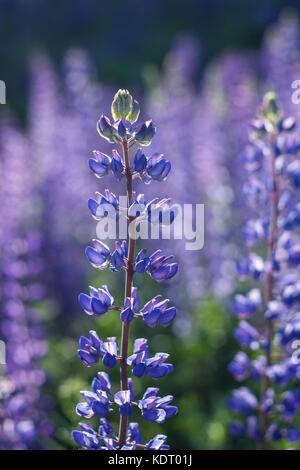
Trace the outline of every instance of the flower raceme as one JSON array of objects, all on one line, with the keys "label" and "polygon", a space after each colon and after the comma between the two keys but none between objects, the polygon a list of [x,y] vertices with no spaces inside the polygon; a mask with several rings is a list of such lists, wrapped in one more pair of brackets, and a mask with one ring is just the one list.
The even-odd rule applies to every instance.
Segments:
[{"label": "flower raceme", "polygon": [[[240,322],[233,334],[241,347],[248,350],[237,353],[229,366],[230,373],[240,382],[247,381],[247,385],[234,390],[227,402],[232,412],[248,418],[232,422],[229,427],[231,434],[236,437],[247,436],[256,442],[258,449],[264,449],[273,442],[283,440],[294,442],[300,439],[300,430],[292,422],[299,412],[300,406],[300,389],[296,386],[300,376],[300,358],[296,351],[300,337],[300,320],[297,311],[300,300],[300,283],[297,269],[300,263],[300,241],[298,232],[300,224],[300,207],[297,201],[297,191],[299,187],[299,142],[292,135],[295,125],[295,119],[285,117],[279,108],[274,93],[268,93],[264,99],[257,118],[251,122],[250,143],[243,157],[249,180],[245,183],[244,192],[246,201],[255,214],[246,224],[243,233],[247,247],[258,250],[250,253],[248,257],[237,264],[237,271],[241,280],[249,278],[257,285],[246,294],[237,294],[233,303],[233,310]],[[255,394],[257,387],[252,382],[260,383],[260,397]]]},{"label": "flower raceme", "polygon": [[[126,273],[124,305],[120,306],[115,305],[114,298],[107,285],[97,288],[90,286],[89,295],[82,292],[79,296],[79,303],[86,314],[97,317],[109,314],[114,310],[119,312],[122,329],[121,347],[119,348],[117,337],[109,337],[105,340],[100,339],[96,331],[90,330],[89,337],[81,336],[79,344],[78,356],[85,367],[93,367],[102,359],[103,366],[109,371],[120,364],[121,390],[113,392],[108,372],[98,372],[92,383],[92,391],[80,391],[84,401],[77,404],[76,411],[79,416],[88,419],[95,417],[99,419],[99,426],[97,431],[84,423],[79,423],[80,430],[73,431],[73,438],[83,449],[112,450],[133,450],[140,448],[147,450],[164,450],[169,448],[165,443],[167,437],[160,433],[143,446],[138,423],[127,421],[135,408],[140,411],[142,418],[150,422],[161,423],[177,414],[177,407],[172,405],[173,396],[158,397],[158,388],[149,387],[141,397],[136,401],[134,396],[132,379],[127,377],[130,369],[134,378],[142,379],[145,375],[157,380],[173,372],[173,365],[166,362],[169,355],[159,351],[151,358],[147,338],[135,339],[132,354],[128,355],[129,330],[132,320],[142,319],[151,329],[159,325],[165,327],[169,326],[177,314],[175,306],[169,306],[169,299],[163,300],[160,294],[141,306],[137,288],[133,284],[134,274],[142,275],[146,273],[157,282],[169,280],[177,273],[178,267],[171,256],[165,256],[160,249],[148,257],[144,247],[135,257],[135,240],[129,230],[129,240],[115,241],[115,247],[113,251],[101,240],[93,239],[93,246],[86,247],[86,256],[93,267],[101,271],[108,268],[113,272],[122,270]],[[120,144],[122,148],[122,155],[114,148],[111,156],[95,150],[89,162],[90,169],[98,179],[111,173],[119,182],[126,178],[127,192],[126,204],[122,207],[121,200],[107,188],[103,194],[97,192],[95,199],[89,199],[88,206],[93,218],[101,220],[107,217],[116,219],[123,216],[130,223],[142,220],[152,223],[165,224],[165,214],[171,224],[176,215],[169,199],[156,199],[146,202],[143,194],[137,195],[132,188],[133,180],[138,177],[147,184],[153,181],[163,182],[170,173],[171,163],[161,154],[156,153],[149,157],[143,152],[142,146],[149,146],[156,130],[152,121],[137,123],[140,110],[139,105],[126,90],[119,90],[114,97],[111,109],[113,121],[102,115],[97,124],[98,134],[112,144]],[[121,416],[118,436],[107,420],[107,416],[114,408],[118,408]],[[139,145],[131,159],[129,150],[135,144]]]}]

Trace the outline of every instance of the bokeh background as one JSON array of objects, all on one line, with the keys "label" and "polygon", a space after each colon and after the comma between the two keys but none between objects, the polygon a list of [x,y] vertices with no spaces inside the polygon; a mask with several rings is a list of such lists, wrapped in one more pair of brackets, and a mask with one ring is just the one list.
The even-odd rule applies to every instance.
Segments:
[{"label": "bokeh background", "polygon": [[[205,246],[200,252],[187,253],[181,241],[162,241],[165,251],[175,254],[180,264],[178,279],[158,288],[154,281],[137,279],[144,302],[162,290],[178,307],[178,317],[172,328],[151,330],[145,325],[133,325],[131,337],[150,337],[151,352],[169,351],[175,371],[159,384],[163,394],[172,393],[180,410],[176,418],[163,424],[162,429],[173,449],[248,449],[253,445],[246,440],[233,441],[226,430],[231,417],[225,401],[235,383],[226,368],[237,348],[232,333],[235,323],[230,307],[232,297],[238,288],[234,265],[242,250],[242,225],[248,214],[243,202],[241,189],[245,176],[240,156],[247,141],[247,126],[264,92],[271,88],[276,91],[286,112],[300,118],[300,107],[291,102],[291,83],[300,77],[300,55],[299,2],[274,0],[202,0],[103,1],[95,0],[0,0],[0,79],[6,81],[7,105],[0,105],[0,208],[1,298],[0,338],[7,342],[7,366],[0,366],[0,448],[74,449],[71,433],[79,420],[73,408],[80,399],[79,390],[87,389],[99,367],[84,368],[77,357],[77,339],[95,328],[103,336],[120,335],[120,323],[118,314],[110,314],[98,321],[83,314],[76,297],[90,285],[108,284],[120,303],[123,295],[123,275],[94,271],[85,259],[84,248],[94,236],[95,224],[88,213],[87,200],[95,191],[109,187],[120,193],[115,181],[95,181],[88,168],[87,161],[93,149],[111,150],[97,135],[95,123],[101,113],[108,113],[114,91],[126,87],[141,102],[143,118],[153,118],[159,130],[151,148],[166,154],[172,163],[172,174],[164,185],[154,182],[146,191],[171,195],[178,203],[205,203]],[[145,440],[162,430],[159,425],[144,423],[142,429]],[[150,251],[162,244],[148,241]],[[119,380],[115,370],[112,378]]]}]

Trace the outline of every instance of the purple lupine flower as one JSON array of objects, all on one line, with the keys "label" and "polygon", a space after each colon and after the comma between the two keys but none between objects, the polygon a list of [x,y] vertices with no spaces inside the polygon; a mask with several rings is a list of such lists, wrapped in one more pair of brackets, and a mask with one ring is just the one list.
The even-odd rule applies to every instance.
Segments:
[{"label": "purple lupine flower", "polygon": [[89,159],[89,166],[90,168],[94,173],[96,177],[101,178],[107,174],[109,173],[111,162],[111,158],[105,154],[101,152],[94,150],[93,154],[95,158],[93,159]]},{"label": "purple lupine flower", "polygon": [[90,285],[90,296],[83,293],[79,295],[79,302],[84,311],[89,315],[100,316],[108,312],[108,310],[114,308],[114,299],[107,285],[103,285],[102,288],[96,289]]},{"label": "purple lupine flower", "polygon": [[96,191],[96,199],[90,198],[88,201],[88,206],[90,210],[92,215],[96,220],[100,220],[104,218],[107,212],[111,218],[115,218],[118,214],[119,207],[119,203],[118,199],[115,194],[110,191],[107,188],[104,195]]},{"label": "purple lupine flower", "polygon": [[119,348],[116,337],[109,337],[108,339],[107,337],[107,342],[104,342],[102,346],[101,351],[103,355],[103,365],[109,370],[113,368],[116,365],[117,359],[116,359],[119,354]]},{"label": "purple lupine flower", "polygon": [[108,117],[102,115],[97,123],[97,129],[101,137],[105,138],[108,142],[113,143],[116,141],[115,130],[110,121]]},{"label": "purple lupine flower", "polygon": [[86,401],[77,404],[76,409],[77,414],[86,418],[90,418],[95,415],[101,418],[107,414],[110,411],[109,406],[110,401],[108,396],[106,392],[101,391],[97,391],[97,393],[86,391],[82,391],[81,394]]},{"label": "purple lupine flower", "polygon": [[165,445],[164,444],[167,438],[167,436],[159,434],[160,435],[157,435],[151,440],[146,444],[147,449],[150,450],[168,450],[169,448],[169,446]]},{"label": "purple lupine flower", "polygon": [[169,161],[164,159],[163,155],[155,154],[151,157],[150,157],[147,163],[147,173],[152,179],[160,181],[164,181],[167,177],[171,169],[171,165]]},{"label": "purple lupine flower", "polygon": [[141,310],[140,313],[145,323],[152,328],[153,328],[159,324],[162,326],[168,326],[172,322],[175,317],[177,312],[175,307],[171,307],[167,308],[168,307],[169,299],[161,301],[161,296],[159,295],[147,302]]},{"label": "purple lupine flower", "polygon": [[78,350],[78,354],[80,358],[84,365],[89,366],[93,365],[93,364],[97,363],[100,357],[100,347],[102,342],[95,331],[91,330],[89,333],[91,339],[85,338],[87,337],[82,336],[79,341],[80,346],[80,350]]},{"label": "purple lupine flower", "polygon": [[0,190],[1,206],[1,220],[6,222],[0,225],[1,290],[0,294],[1,320],[0,327],[1,337],[6,343],[6,364],[1,366],[0,389],[0,450],[8,450],[47,449],[47,439],[53,435],[54,428],[48,419],[47,413],[51,410],[51,404],[42,392],[47,378],[45,372],[39,362],[47,353],[48,347],[44,337],[43,316],[42,312],[44,299],[48,294],[44,287],[45,264],[43,259],[44,239],[31,215],[33,206],[37,207],[41,205],[40,199],[36,196],[37,182],[31,175],[32,156],[28,140],[10,122],[3,122],[0,135],[2,182]]},{"label": "purple lupine flower", "polygon": [[286,439],[290,442],[294,442],[299,441],[300,437],[300,432],[296,425],[291,425],[293,426],[289,426],[286,431]]},{"label": "purple lupine flower", "polygon": [[253,315],[258,311],[261,306],[262,299],[260,291],[257,289],[252,289],[246,296],[239,294],[235,295],[235,300],[233,304],[233,310],[237,317],[241,319],[246,319]]},{"label": "purple lupine flower", "polygon": [[141,409],[143,418],[150,422],[154,422],[161,423],[167,419],[177,414],[177,407],[169,405],[173,401],[173,396],[168,396],[161,398],[157,396],[159,389],[148,388],[145,393],[142,399],[138,403],[138,407]]},{"label": "purple lupine flower", "polygon": [[119,349],[116,337],[109,337],[106,342],[102,342],[95,331],[90,331],[90,340],[85,337],[81,337],[79,342],[80,348],[78,351],[78,355],[81,361],[85,366],[89,367],[95,364],[102,358],[103,364],[106,368],[111,369],[116,365],[117,359],[119,355]]},{"label": "purple lupine flower", "polygon": [[266,432],[266,439],[269,441],[277,441],[281,439],[282,437],[282,432],[278,423],[272,423],[268,428]]},{"label": "purple lupine flower", "polygon": [[[139,447],[150,450],[169,449],[165,444],[166,436],[159,434],[145,445],[141,445],[141,435],[137,423],[127,423],[135,405],[141,410],[142,417],[147,421],[161,423],[177,414],[177,407],[172,405],[173,395],[162,397],[157,396],[158,388],[149,387],[140,399],[135,402],[131,378],[128,378],[128,366],[132,367],[134,377],[141,378],[147,375],[156,381],[172,372],[174,366],[166,362],[169,354],[158,352],[151,358],[146,338],[140,338],[135,341],[132,355],[128,356],[129,329],[132,321],[139,318],[152,328],[157,325],[168,326],[176,316],[176,307],[168,307],[169,299],[163,300],[160,295],[146,303],[142,309],[137,288],[133,286],[133,275],[147,273],[158,282],[172,278],[178,270],[178,264],[173,262],[173,256],[165,256],[160,249],[148,257],[144,248],[135,256],[135,239],[130,233],[128,243],[115,241],[115,249],[112,253],[110,248],[100,240],[93,240],[94,247],[86,248],[86,255],[92,266],[101,271],[107,268],[114,272],[122,269],[126,274],[126,289],[123,307],[115,305],[113,296],[106,284],[99,288],[90,287],[89,295],[83,293],[79,294],[79,302],[86,314],[99,317],[114,309],[119,311],[122,328],[122,342],[120,352],[116,337],[109,337],[106,341],[102,341],[95,330],[91,330],[88,338],[83,335],[80,339],[79,359],[87,368],[95,365],[102,358],[103,365],[110,370],[120,363],[121,389],[112,395],[112,385],[107,373],[99,372],[92,382],[92,391],[80,391],[85,401],[77,404],[76,413],[88,419],[95,417],[100,418],[100,425],[97,433],[89,426],[84,423],[79,424],[81,431],[72,431],[73,439],[83,448],[93,450],[134,450]],[[175,219],[170,200],[156,198],[147,203],[142,193],[138,195],[131,190],[133,177],[138,176],[146,183],[153,181],[164,181],[170,172],[171,164],[160,154],[155,154],[148,158],[139,148],[134,157],[134,165],[130,162],[129,145],[135,142],[143,146],[149,146],[156,130],[152,120],[138,125],[139,105],[132,98],[127,90],[120,90],[115,96],[111,108],[113,121],[104,115],[100,117],[97,126],[99,134],[110,143],[120,143],[123,151],[122,157],[115,148],[111,157],[98,151],[94,151],[94,159],[89,159],[89,166],[96,177],[101,178],[111,171],[118,182],[125,175],[127,183],[127,207],[121,207],[119,198],[107,188],[103,194],[96,192],[96,199],[89,199],[88,205],[93,217],[98,220],[108,217],[115,219],[124,216],[131,222],[143,218],[150,223],[165,224],[165,215],[169,216],[169,224]],[[106,417],[115,406],[119,407],[120,425],[118,438]]]},{"label": "purple lupine flower", "polygon": [[169,263],[170,260],[173,259],[173,256],[167,256],[162,255],[162,251],[158,250],[149,257],[144,257],[145,252],[141,250],[136,259],[136,264],[135,269],[138,274],[142,274],[148,272],[153,279],[159,282],[170,279],[177,273],[178,269],[178,263]]},{"label": "purple lupine flower", "polygon": [[129,416],[132,414],[133,410],[130,403],[131,401],[131,395],[130,390],[124,390],[119,392],[114,395],[114,402],[120,406],[120,414],[123,416]]},{"label": "purple lupine flower", "polygon": [[260,381],[265,373],[267,361],[265,356],[258,356],[256,359],[251,362],[251,377],[253,381]]},{"label": "purple lupine flower", "polygon": [[94,378],[92,385],[93,390],[96,394],[97,390],[99,390],[104,391],[108,393],[110,392],[112,386],[110,381],[109,376],[106,372],[100,372],[97,374],[97,378]]},{"label": "purple lupine flower", "polygon": [[232,375],[234,376],[236,380],[241,381],[245,379],[248,375],[250,368],[250,361],[246,353],[242,352],[237,353],[233,360],[230,364],[228,368]]},{"label": "purple lupine flower", "polygon": [[111,170],[114,176],[117,180],[120,180],[121,176],[123,175],[125,166],[122,158],[117,151],[118,150],[113,150],[113,156],[111,162]]},{"label": "purple lupine flower", "polygon": [[291,380],[291,371],[286,362],[282,362],[284,363],[274,364],[267,368],[267,369],[266,373],[270,380],[271,381],[278,384],[283,386],[288,385]]},{"label": "purple lupine flower", "polygon": [[141,148],[139,148],[136,153],[134,159],[134,169],[137,173],[142,174],[144,173],[147,167],[147,159]]},{"label": "purple lupine flower", "polygon": [[124,241],[120,244],[117,240],[115,243],[115,249],[111,257],[111,264],[110,269],[113,271],[117,271],[126,266],[126,262],[128,254],[126,241]]},{"label": "purple lupine flower", "polygon": [[259,441],[262,439],[263,433],[261,428],[259,422],[258,418],[255,416],[250,416],[247,420],[247,434],[249,438],[255,441]]},{"label": "purple lupine flower", "polygon": [[300,389],[291,389],[284,393],[280,401],[278,408],[279,412],[284,420],[286,421],[290,421],[294,419],[298,413],[300,406]]},{"label": "purple lupine flower", "polygon": [[233,396],[227,399],[227,403],[233,412],[237,413],[241,413],[246,415],[252,412],[256,408],[258,403],[257,399],[253,393],[251,392],[249,388],[245,387],[240,388],[233,391]]},{"label": "purple lupine flower", "polygon": [[135,442],[136,444],[140,444],[142,440],[140,430],[139,432],[139,427],[138,423],[130,423],[128,427],[127,434],[128,439],[131,441]]},{"label": "purple lupine flower", "polygon": [[155,125],[154,125],[152,120],[149,120],[140,125],[136,132],[135,137],[136,141],[141,145],[146,146],[150,145],[151,142],[155,134],[156,130]]},{"label": "purple lupine flower", "polygon": [[257,350],[259,347],[259,335],[258,331],[254,327],[244,320],[239,323],[238,327],[234,329],[234,335],[236,339],[243,348],[248,347],[253,350]]},{"label": "purple lupine flower", "polygon": [[[245,244],[253,250],[243,262],[238,263],[237,270],[241,279],[250,278],[259,285],[246,294],[237,294],[233,303],[234,314],[239,318],[252,320],[255,326],[242,319],[234,334],[241,347],[260,352],[253,358],[240,351],[228,367],[237,380],[249,379],[261,383],[261,390],[259,400],[252,392],[250,388],[243,387],[234,391],[233,397],[228,399],[228,405],[235,413],[252,414],[247,420],[247,436],[256,441],[258,449],[263,449],[270,442],[288,438],[289,432],[284,422],[292,422],[300,410],[299,389],[290,388],[300,372],[297,347],[300,336],[300,323],[297,308],[300,301],[300,283],[297,271],[299,263],[299,243],[296,229],[300,223],[300,207],[295,194],[298,188],[297,169],[300,148],[296,145],[290,145],[290,136],[295,126],[295,119],[286,118],[278,106],[275,94],[270,92],[265,95],[256,120],[251,123],[250,138],[251,146],[244,155],[245,168],[249,175],[246,194],[247,203],[256,211],[257,217],[252,216],[248,221],[244,230]],[[291,428],[291,437],[297,439],[297,431]],[[238,436],[239,432],[233,427],[233,434]],[[266,253],[264,259],[260,253]],[[274,384],[276,388],[270,388]]]},{"label": "purple lupine flower", "polygon": [[148,374],[152,379],[158,379],[172,372],[173,368],[172,364],[165,364],[165,360],[170,356],[165,353],[156,353],[154,357],[150,358],[149,350],[146,339],[140,338],[135,341],[133,350],[134,354],[128,357],[127,361],[128,365],[132,366],[132,374],[139,378],[143,377]]},{"label": "purple lupine flower", "polygon": [[139,310],[140,306],[140,300],[138,296],[137,289],[136,287],[132,287],[131,292],[131,297],[126,297],[123,310],[122,309],[120,317],[123,323],[127,323],[131,322],[134,317],[135,313]]},{"label": "purple lupine flower", "polygon": [[110,251],[107,245],[106,245],[102,242],[98,240],[94,239],[93,242],[95,248],[90,247],[87,247],[86,251],[86,255],[90,262],[92,266],[97,268],[101,270],[106,268],[108,266],[110,255]]}]

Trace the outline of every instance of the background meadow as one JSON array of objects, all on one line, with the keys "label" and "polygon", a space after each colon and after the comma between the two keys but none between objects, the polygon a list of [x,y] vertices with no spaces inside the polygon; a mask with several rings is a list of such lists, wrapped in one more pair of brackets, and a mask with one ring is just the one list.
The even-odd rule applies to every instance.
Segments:
[{"label": "background meadow", "polygon": [[[298,2],[218,0],[206,2],[172,0],[144,2],[54,1],[0,0],[0,44],[1,76],[7,86],[7,105],[0,105],[0,279],[0,336],[7,344],[7,366],[0,366],[0,449],[20,448],[75,449],[71,434],[78,421],[75,409],[80,390],[85,389],[97,371],[97,366],[85,369],[77,358],[77,338],[94,328],[103,336],[120,335],[119,315],[116,311],[98,320],[84,315],[76,297],[90,285],[109,284],[115,298],[121,302],[123,295],[123,273],[96,272],[90,267],[83,250],[95,235],[95,226],[87,210],[87,199],[97,190],[104,190],[108,182],[94,179],[86,163],[94,148],[108,153],[111,149],[97,136],[96,123],[101,113],[108,114],[115,89],[127,87],[141,104],[143,118],[153,118],[158,128],[151,150],[160,149],[172,162],[172,177],[165,184],[164,191],[178,203],[205,203],[205,243],[202,251],[186,252],[183,241],[148,241],[149,250],[163,245],[166,251],[174,253],[180,265],[178,277],[162,287],[178,308],[177,319],[172,327],[149,330],[146,325],[133,325],[131,338],[148,335],[153,351],[168,350],[175,371],[160,383],[162,392],[173,394],[180,411],[177,417],[162,425],[172,449],[246,449],[254,447],[248,439],[234,440],[226,429],[232,417],[225,400],[235,384],[227,368],[238,347],[231,331],[237,323],[231,311],[232,298],[241,287],[236,278],[235,263],[243,251],[242,225],[251,215],[243,201],[242,188],[246,177],[241,157],[248,135],[248,125],[264,93],[270,89],[276,91],[283,109],[300,120],[300,107],[291,102],[291,83],[300,77],[300,38]],[[143,282],[143,302],[157,294],[158,288],[154,281],[137,278],[137,286]],[[160,425],[147,423],[143,427],[146,440],[159,431]],[[122,194],[116,182],[108,177],[111,190]],[[147,191],[156,195],[158,183],[152,182]],[[117,370],[111,376],[118,381]]]}]

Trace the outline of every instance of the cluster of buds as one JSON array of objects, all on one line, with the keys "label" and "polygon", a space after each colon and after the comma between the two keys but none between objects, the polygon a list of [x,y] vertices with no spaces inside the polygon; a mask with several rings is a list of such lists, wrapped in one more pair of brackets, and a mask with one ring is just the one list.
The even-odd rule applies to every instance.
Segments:
[{"label": "cluster of buds", "polygon": [[118,143],[125,139],[130,143],[136,141],[139,145],[146,146],[150,145],[156,131],[156,128],[151,120],[138,124],[136,122],[138,119],[140,112],[140,108],[138,102],[132,98],[128,90],[119,90],[116,94],[112,103],[111,110],[113,121],[112,123],[107,116],[102,115],[97,124],[97,128],[100,135],[110,143]]}]

